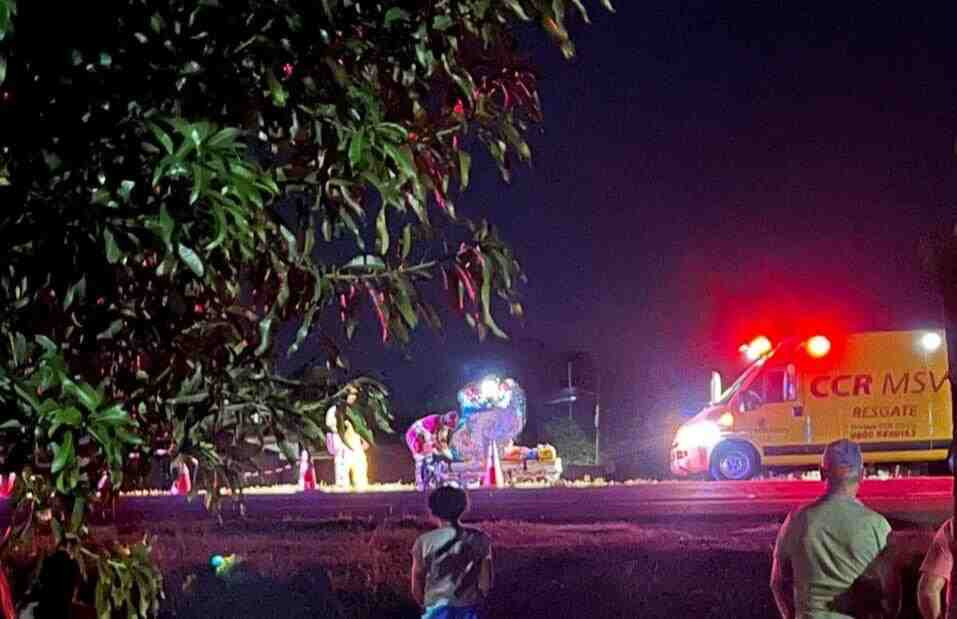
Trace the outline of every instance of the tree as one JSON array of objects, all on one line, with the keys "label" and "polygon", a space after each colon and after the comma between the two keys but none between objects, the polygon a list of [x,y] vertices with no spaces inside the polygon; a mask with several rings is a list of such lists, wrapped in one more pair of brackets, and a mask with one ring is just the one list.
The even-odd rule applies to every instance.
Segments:
[{"label": "tree", "polygon": [[563,416],[556,416],[543,424],[543,434],[546,441],[554,446],[564,462],[571,464],[594,464],[594,445],[576,421]]},{"label": "tree", "polygon": [[[363,307],[372,308],[383,342],[405,342],[421,322],[438,327],[443,296],[480,336],[506,337],[494,316],[502,309],[519,316],[520,265],[491,224],[459,217],[453,202],[467,189],[474,152],[487,149],[507,180],[515,163],[531,158],[525,133],[542,118],[534,71],[520,59],[513,30],[520,21],[538,21],[569,57],[575,52],[565,27],[568,9],[587,17],[580,0],[476,0],[380,3],[349,0],[120,0],[82,4],[0,0],[0,323],[4,347],[0,355],[0,472],[19,471],[17,539],[50,525],[57,542],[99,567],[98,609],[147,614],[156,604],[156,576],[122,584],[124,595],[110,597],[110,564],[89,542],[87,513],[101,497],[103,474],[119,489],[135,464],[162,450],[199,461],[211,505],[224,484],[241,493],[243,472],[266,445],[276,443],[291,460],[295,444],[319,445],[326,409],[337,403],[339,426],[348,419],[368,441],[391,425],[385,386],[349,370],[338,349],[356,330]],[[321,351],[322,376],[305,381],[278,375],[276,360],[305,348]],[[279,326],[294,327],[295,340],[279,351]],[[344,406],[346,393],[359,391],[357,404]],[[131,554],[148,564],[148,546]]]}]

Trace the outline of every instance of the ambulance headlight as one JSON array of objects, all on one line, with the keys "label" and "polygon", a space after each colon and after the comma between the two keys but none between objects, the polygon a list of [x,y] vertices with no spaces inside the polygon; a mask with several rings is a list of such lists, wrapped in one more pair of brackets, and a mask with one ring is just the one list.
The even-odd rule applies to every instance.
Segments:
[{"label": "ambulance headlight", "polygon": [[678,431],[676,438],[676,442],[680,445],[690,447],[704,447],[711,448],[721,440],[721,432],[718,425],[710,421],[704,421],[682,426]]}]

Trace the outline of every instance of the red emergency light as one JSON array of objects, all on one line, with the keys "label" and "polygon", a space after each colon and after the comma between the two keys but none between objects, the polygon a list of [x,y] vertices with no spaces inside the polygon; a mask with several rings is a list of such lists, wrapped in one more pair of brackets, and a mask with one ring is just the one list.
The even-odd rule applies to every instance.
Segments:
[{"label": "red emergency light", "polygon": [[806,347],[808,354],[812,357],[817,358],[821,358],[827,355],[831,349],[831,343],[828,338],[822,335],[816,335],[807,340]]},{"label": "red emergency light", "polygon": [[750,361],[754,361],[771,351],[772,347],[771,340],[767,337],[762,335],[755,338],[749,343],[741,346],[740,350],[746,357]]}]

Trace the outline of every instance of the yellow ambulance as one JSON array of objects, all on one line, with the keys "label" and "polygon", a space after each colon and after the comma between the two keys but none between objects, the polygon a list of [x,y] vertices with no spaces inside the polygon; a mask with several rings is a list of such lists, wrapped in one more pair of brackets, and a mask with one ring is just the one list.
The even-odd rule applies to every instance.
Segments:
[{"label": "yellow ambulance", "polygon": [[706,474],[716,480],[744,480],[759,474],[763,467],[799,467],[817,465],[827,443],[844,437],[860,443],[866,464],[929,462],[947,465],[952,439],[952,408],[945,332],[927,331],[866,332],[840,337],[818,335],[805,339],[792,338],[775,344],[761,336],[741,349],[753,362],[727,390],[721,390],[719,375],[712,376],[712,403],[677,430],[670,452],[671,473],[682,476]]}]

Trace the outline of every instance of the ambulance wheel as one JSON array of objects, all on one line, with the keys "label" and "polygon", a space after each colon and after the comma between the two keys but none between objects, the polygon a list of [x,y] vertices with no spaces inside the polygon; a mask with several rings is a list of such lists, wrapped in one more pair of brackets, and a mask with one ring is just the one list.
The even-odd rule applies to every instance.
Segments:
[{"label": "ambulance wheel", "polygon": [[727,441],[718,445],[713,451],[710,466],[710,475],[713,480],[731,480],[738,481],[750,479],[756,475],[760,469],[760,459],[754,448],[746,443],[738,441]]}]

